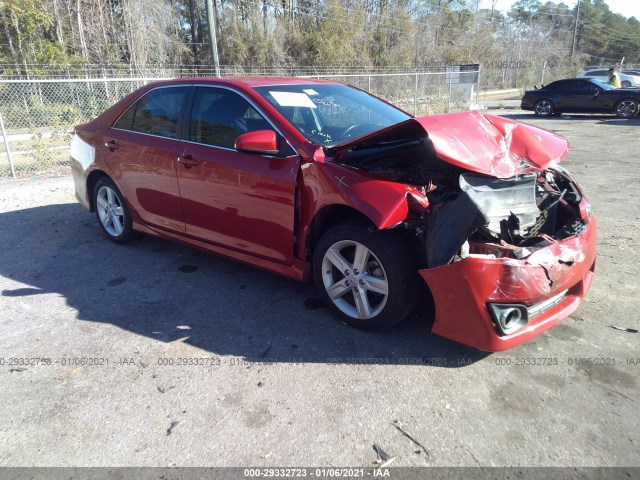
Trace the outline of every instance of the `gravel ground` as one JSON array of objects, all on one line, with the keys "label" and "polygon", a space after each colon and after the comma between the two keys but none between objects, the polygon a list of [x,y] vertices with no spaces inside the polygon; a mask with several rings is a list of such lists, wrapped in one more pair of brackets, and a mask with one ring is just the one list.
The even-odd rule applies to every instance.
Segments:
[{"label": "gravel ground", "polygon": [[[466,348],[429,334],[420,315],[385,333],[367,333],[345,327],[320,306],[312,285],[297,282],[147,236],[124,248],[103,239],[95,218],[75,202],[71,176],[0,182],[0,410],[0,466],[374,466],[374,443],[396,458],[393,466],[640,466],[640,416],[638,410],[640,361],[639,334],[613,329],[612,325],[639,330],[638,236],[640,215],[638,153],[640,120],[624,121],[609,117],[579,116],[539,120],[521,111],[505,115],[559,132],[569,138],[573,147],[564,165],[576,174],[586,190],[599,223],[599,254],[595,281],[589,295],[575,315],[545,334],[508,352],[489,355]],[[14,358],[45,359],[38,365],[15,365]],[[547,365],[521,365],[528,359],[551,359]],[[607,359],[602,364],[580,363],[579,359]],[[396,424],[425,447],[428,453],[401,432]],[[341,359],[358,359],[358,363],[335,363]]]}]

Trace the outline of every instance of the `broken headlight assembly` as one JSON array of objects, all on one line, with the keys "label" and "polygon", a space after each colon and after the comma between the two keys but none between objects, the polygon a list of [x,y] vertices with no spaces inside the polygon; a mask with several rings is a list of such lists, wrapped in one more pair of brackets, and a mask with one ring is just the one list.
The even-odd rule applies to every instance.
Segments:
[{"label": "broken headlight assembly", "polygon": [[456,259],[462,259],[469,255],[487,255],[496,258],[506,257],[520,259],[526,258],[536,250],[555,242],[583,232],[587,225],[581,217],[579,205],[582,199],[582,194],[567,171],[558,167],[538,173],[531,173],[506,179],[500,179],[469,173],[460,174],[457,196],[444,189],[439,199],[431,198],[431,209],[426,215],[427,228],[424,238],[429,268],[445,265]]}]

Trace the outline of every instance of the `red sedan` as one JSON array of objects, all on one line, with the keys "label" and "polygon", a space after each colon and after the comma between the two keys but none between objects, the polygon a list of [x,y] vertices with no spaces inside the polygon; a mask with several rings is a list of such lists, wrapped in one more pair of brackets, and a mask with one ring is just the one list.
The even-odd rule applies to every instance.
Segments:
[{"label": "red sedan", "polygon": [[344,322],[362,329],[388,328],[411,314],[427,286],[435,302],[434,333],[487,352],[507,349],[539,334],[574,313],[591,283],[595,265],[596,225],[584,194],[571,175],[558,164],[568,152],[568,141],[553,133],[496,116],[472,112],[416,118],[367,93],[342,84],[304,79],[260,78],[219,79],[199,78],[155,82],[135,91],[89,123],[77,126],[70,150],[77,199],[96,215],[106,236],[117,243],[128,243],[136,231],[177,241],[300,280],[313,279],[327,306]]}]

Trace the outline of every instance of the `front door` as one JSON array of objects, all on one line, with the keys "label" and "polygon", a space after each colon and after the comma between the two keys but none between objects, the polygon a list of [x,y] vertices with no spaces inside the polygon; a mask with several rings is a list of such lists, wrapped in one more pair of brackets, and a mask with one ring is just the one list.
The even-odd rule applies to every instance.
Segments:
[{"label": "front door", "polygon": [[234,149],[235,138],[245,132],[275,128],[241,94],[227,88],[202,86],[196,88],[181,148],[179,153],[178,180],[185,219],[187,235],[236,250],[288,264],[293,264],[295,200],[296,181],[300,160],[278,133],[280,155],[271,156],[241,152]]}]

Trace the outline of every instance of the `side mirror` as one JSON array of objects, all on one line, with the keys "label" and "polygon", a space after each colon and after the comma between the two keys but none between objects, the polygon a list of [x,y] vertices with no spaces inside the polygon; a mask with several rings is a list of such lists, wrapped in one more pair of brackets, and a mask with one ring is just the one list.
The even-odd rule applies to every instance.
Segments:
[{"label": "side mirror", "polygon": [[258,130],[242,134],[236,138],[234,146],[236,150],[250,153],[263,154],[274,154],[278,152],[276,134],[273,130]]}]

